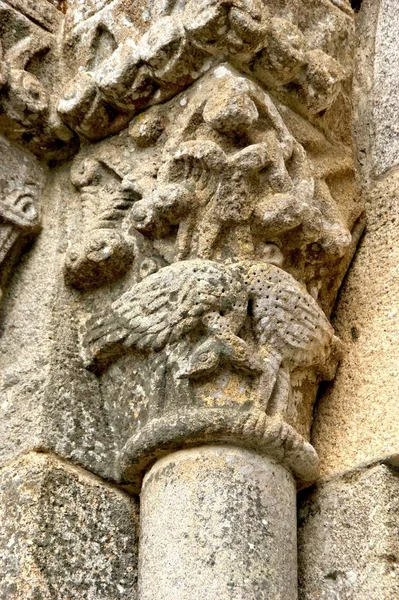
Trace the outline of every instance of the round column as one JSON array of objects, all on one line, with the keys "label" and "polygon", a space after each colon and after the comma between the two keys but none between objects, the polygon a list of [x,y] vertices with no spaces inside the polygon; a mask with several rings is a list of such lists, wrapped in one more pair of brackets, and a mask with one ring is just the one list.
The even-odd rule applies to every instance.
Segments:
[{"label": "round column", "polygon": [[293,600],[297,598],[296,503],[296,490],[294,480],[288,470],[271,458],[234,446],[208,446],[178,451],[158,461],[145,476],[141,496],[141,522],[139,584],[139,600]]}]

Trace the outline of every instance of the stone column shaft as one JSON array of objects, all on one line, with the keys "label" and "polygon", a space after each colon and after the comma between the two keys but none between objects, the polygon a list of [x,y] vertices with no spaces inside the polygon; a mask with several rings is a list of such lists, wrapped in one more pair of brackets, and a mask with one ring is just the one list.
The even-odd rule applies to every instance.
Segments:
[{"label": "stone column shaft", "polygon": [[295,484],[292,475],[274,460],[237,447],[210,445],[176,452],[158,461],[147,474],[144,480],[141,498],[141,523],[139,581],[139,600],[247,600],[294,600],[297,596],[296,514]]}]

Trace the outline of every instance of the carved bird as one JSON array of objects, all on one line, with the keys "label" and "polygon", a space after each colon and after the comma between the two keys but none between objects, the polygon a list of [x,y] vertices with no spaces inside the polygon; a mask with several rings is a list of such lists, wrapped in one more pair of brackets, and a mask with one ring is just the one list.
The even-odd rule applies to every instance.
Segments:
[{"label": "carved bird", "polygon": [[253,174],[259,171],[270,162],[269,148],[266,143],[253,144],[231,155],[227,155],[218,143],[208,140],[184,142],[166,167],[167,172],[162,174],[167,182],[160,186],[134,205],[131,215],[136,228],[140,231],[147,233],[160,227],[163,221],[179,224],[177,239],[177,256],[179,260],[187,258],[192,254],[204,259],[209,259],[220,233],[226,225],[238,224],[248,220],[253,210],[254,196],[251,192],[249,180]]},{"label": "carved bird", "polygon": [[[291,389],[290,380],[290,373],[296,368],[314,367],[325,379],[333,378],[339,357],[340,341],[334,335],[334,331],[323,311],[302,285],[289,274],[275,265],[264,263],[241,262],[231,266],[230,271],[236,278],[239,272],[244,281],[249,300],[248,311],[252,319],[252,328],[258,349],[258,359],[262,365],[262,374],[260,378],[259,389],[260,400],[266,411],[282,414],[286,411]],[[202,353],[207,354],[208,350],[206,341],[195,350],[191,358],[194,364],[200,362]],[[272,398],[274,407],[269,406]]]},{"label": "carved bird", "polygon": [[218,365],[223,355],[235,367],[260,374],[260,365],[253,357],[245,342],[236,335],[242,326],[247,314],[247,296],[244,283],[239,274],[235,276],[221,264],[203,260],[193,260],[175,263],[150,275],[135,285],[117,300],[100,316],[93,316],[86,324],[87,330],[84,343],[88,351],[87,366],[98,367],[104,366],[130,348],[143,352],[160,351],[195,331],[207,334],[207,351],[198,354],[198,361],[191,360],[189,373],[182,364],[181,376],[196,377],[212,372]]},{"label": "carved bird", "polygon": [[[93,317],[88,321],[85,343],[88,350],[87,365],[94,367],[105,365],[130,347],[142,352],[159,351],[193,332],[205,333],[190,355],[189,360],[182,360],[178,376],[185,378],[196,378],[212,373],[219,365],[222,359],[228,360],[232,366],[259,377],[259,399],[267,414],[285,414],[291,390],[290,375],[295,368],[313,367],[327,379],[332,378],[334,371],[333,364],[339,343],[330,324],[322,310],[302,285],[286,272],[272,264],[243,262],[227,266],[204,260],[177,262],[147,277],[112,304],[111,308],[99,317]],[[237,335],[249,313],[251,320],[257,351],[253,352],[248,344]]]}]

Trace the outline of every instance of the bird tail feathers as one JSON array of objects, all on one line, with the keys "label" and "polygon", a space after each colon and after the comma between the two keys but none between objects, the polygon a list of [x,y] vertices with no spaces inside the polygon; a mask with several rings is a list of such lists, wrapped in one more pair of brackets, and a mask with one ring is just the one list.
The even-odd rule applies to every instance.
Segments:
[{"label": "bird tail feathers", "polygon": [[85,322],[82,340],[82,350],[85,366],[95,371],[104,369],[111,362],[125,351],[124,342],[128,335],[128,331],[119,321],[114,312],[110,311],[104,312],[100,315],[93,315]]}]

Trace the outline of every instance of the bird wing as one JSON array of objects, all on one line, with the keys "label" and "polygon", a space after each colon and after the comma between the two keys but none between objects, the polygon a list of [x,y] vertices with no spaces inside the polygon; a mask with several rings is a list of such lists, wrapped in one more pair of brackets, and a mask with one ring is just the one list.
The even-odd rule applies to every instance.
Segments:
[{"label": "bird wing", "polygon": [[333,335],[333,329],[324,313],[312,296],[290,275],[284,271],[272,265],[267,265],[267,269],[253,273],[252,283],[254,302],[253,306],[255,327],[261,343],[268,344],[280,355],[282,359],[298,366],[307,366],[324,361],[329,350]]},{"label": "bird wing", "polygon": [[202,318],[207,312],[218,309],[223,291],[223,271],[218,265],[209,261],[184,261],[164,268],[135,285],[111,305],[111,310],[99,318],[94,319],[90,328],[90,343],[96,346],[123,342],[123,346],[134,347],[139,350],[160,350],[169,342],[177,341],[180,337],[197,326]]},{"label": "bird wing", "polygon": [[227,164],[227,157],[225,153],[217,143],[207,140],[200,140],[196,141],[190,141],[182,143],[179,148],[170,164],[170,171],[169,176],[172,180],[176,179],[183,180],[185,184],[191,186],[195,191],[197,197],[200,204],[206,204],[216,191],[220,180],[220,173]]}]

